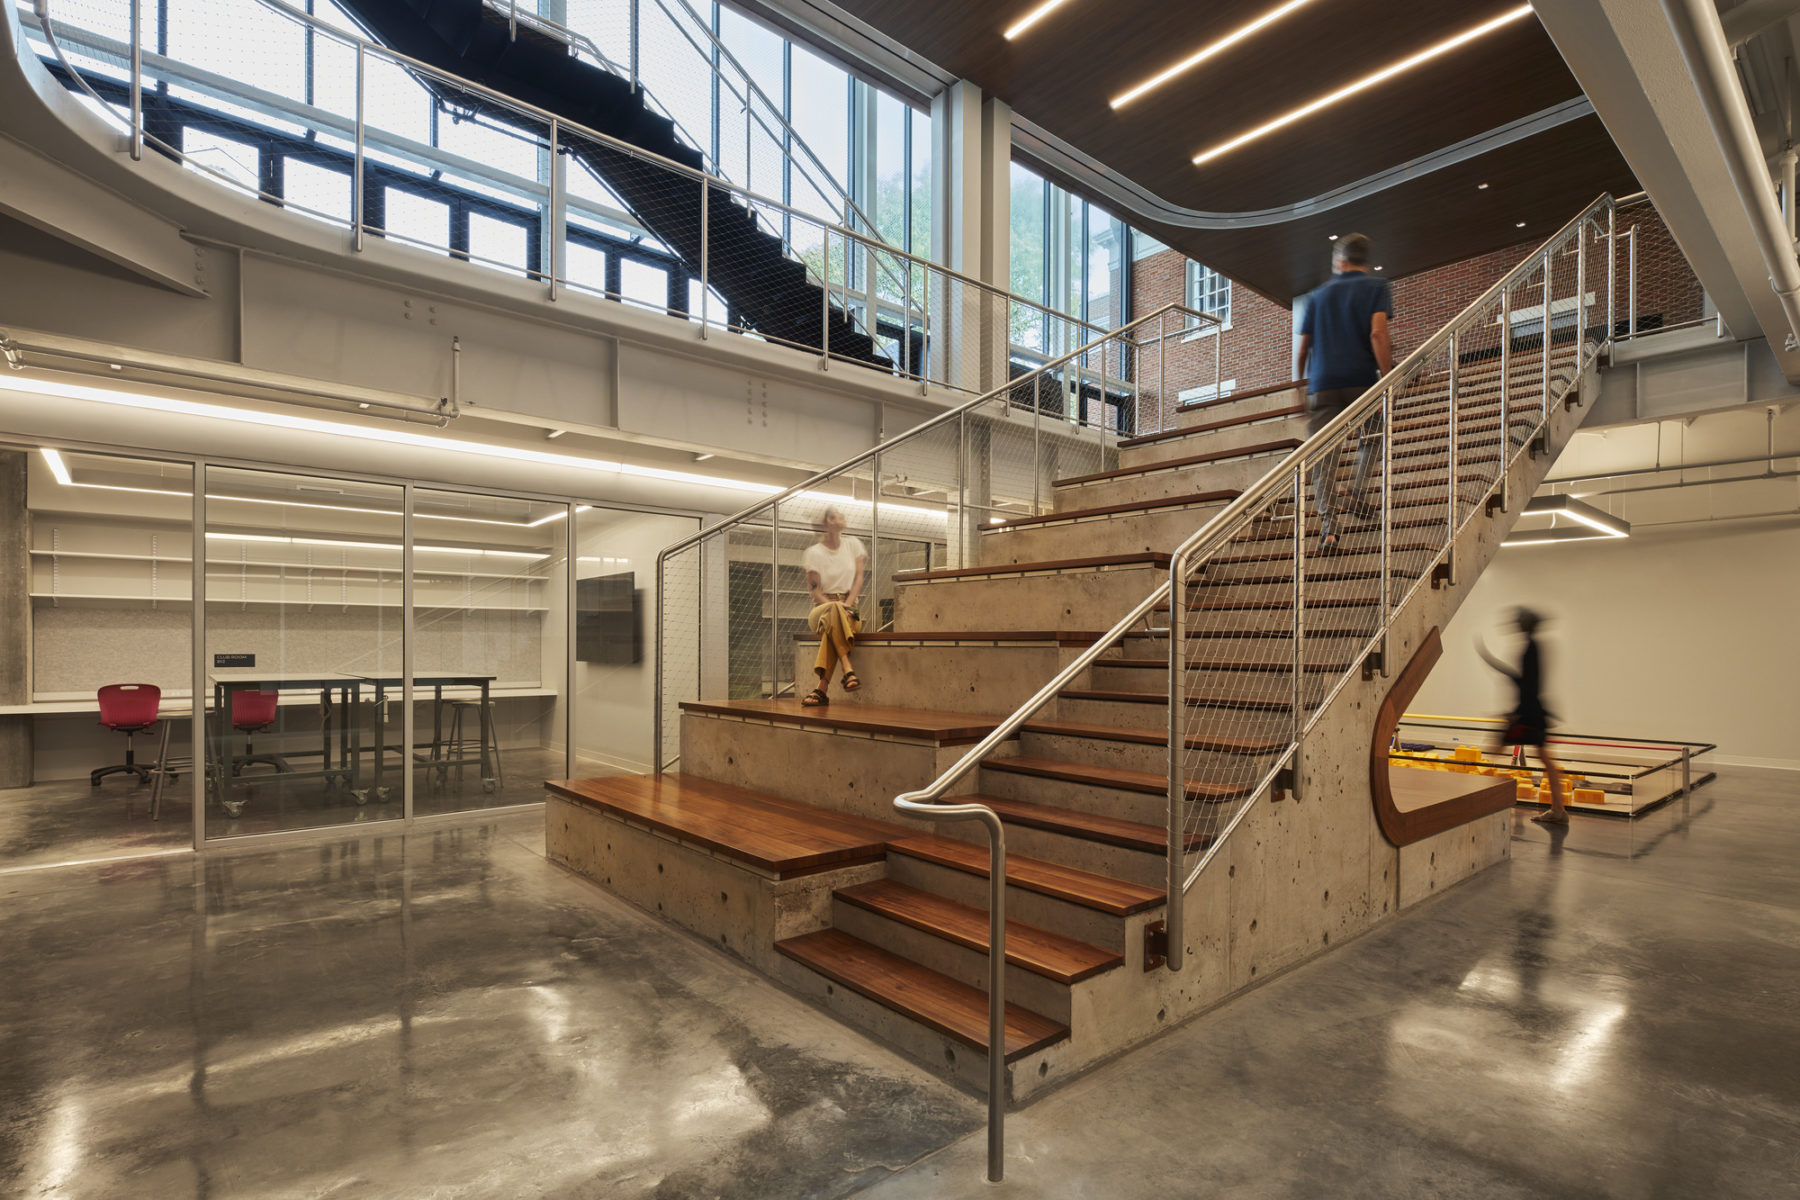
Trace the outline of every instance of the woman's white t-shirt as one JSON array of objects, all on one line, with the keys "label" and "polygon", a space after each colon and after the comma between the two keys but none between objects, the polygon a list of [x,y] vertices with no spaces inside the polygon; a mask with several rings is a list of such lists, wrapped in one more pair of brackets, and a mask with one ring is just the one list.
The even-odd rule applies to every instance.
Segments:
[{"label": "woman's white t-shirt", "polygon": [[819,575],[819,590],[828,594],[849,592],[854,582],[857,561],[866,558],[866,551],[862,542],[856,537],[841,534],[839,547],[834,551],[821,542],[816,542],[805,550],[802,557],[803,568],[809,573]]}]

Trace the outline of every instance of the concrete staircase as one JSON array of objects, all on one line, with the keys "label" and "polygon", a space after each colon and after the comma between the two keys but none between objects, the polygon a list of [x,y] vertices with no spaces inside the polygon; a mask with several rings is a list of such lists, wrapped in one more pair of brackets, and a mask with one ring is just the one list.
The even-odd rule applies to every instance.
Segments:
[{"label": "concrete staircase", "polygon": [[[1170,551],[1305,438],[1300,391],[1292,386],[1193,407],[1182,428],[1121,443],[1116,469],[1056,481],[1053,511],[983,529],[976,566],[897,574],[894,630],[860,640],[854,655],[865,688],[811,711],[788,699],[684,704],[680,786],[738,788],[784,814],[796,803],[890,829],[854,868],[820,871],[762,926],[770,940],[735,951],[853,1023],[976,1089],[985,1083],[987,935],[985,837],[972,822],[925,830],[896,823],[893,796],[925,785],[1167,578]],[[1373,924],[1505,855],[1509,838],[1504,815],[1396,848],[1376,828],[1367,775],[1370,733],[1384,682],[1352,677],[1308,740],[1294,796],[1258,805],[1185,899],[1187,969],[1163,971],[1149,935],[1166,916],[1167,638],[1148,629],[1122,640],[962,783],[963,796],[994,808],[1008,829],[1007,1055],[1014,1098],[1055,1082]],[[1254,685],[1289,662],[1293,610],[1291,512],[1214,560],[1181,601],[1208,618],[1187,646],[1191,706],[1218,718],[1187,739],[1190,805],[1232,804],[1244,799],[1244,766],[1269,767],[1288,749],[1294,702]],[[1382,587],[1397,601],[1408,579],[1382,578],[1379,538],[1352,525],[1334,555],[1309,560],[1306,608],[1311,656],[1298,701],[1313,712],[1378,627]],[[1392,446],[1393,550],[1441,550],[1448,517],[1443,472],[1445,379],[1425,377],[1396,402]],[[1513,379],[1504,413],[1497,369],[1472,362],[1459,369],[1459,456],[1467,464],[1521,442],[1546,399]],[[1396,662],[1453,611],[1515,518],[1490,503],[1455,545],[1456,578],[1416,593],[1390,626],[1388,661]],[[1555,409],[1544,454],[1520,456],[1509,488],[1528,496],[1579,420],[1575,344],[1554,346],[1549,372]],[[577,847],[568,822],[634,822],[632,814],[596,808],[564,789],[552,799],[551,855],[596,878],[618,874]],[[796,695],[812,686],[813,641],[795,644]],[[1493,486],[1497,465],[1462,482],[1465,503],[1478,505]],[[683,921],[731,948],[754,933]],[[648,908],[669,881],[621,891]],[[1306,542],[1317,542],[1318,517],[1307,516]]]}]

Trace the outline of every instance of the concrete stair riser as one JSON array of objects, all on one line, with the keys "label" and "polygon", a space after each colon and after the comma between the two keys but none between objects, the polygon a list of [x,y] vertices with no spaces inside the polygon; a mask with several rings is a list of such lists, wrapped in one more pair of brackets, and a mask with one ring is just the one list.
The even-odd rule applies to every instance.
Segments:
[{"label": "concrete stair riser", "polygon": [[1286,455],[1284,451],[1127,476],[1081,484],[1057,485],[1054,490],[1054,511],[1061,512],[1145,501],[1216,490],[1243,490],[1260,479]]},{"label": "concrete stair riser", "polygon": [[[1128,967],[1140,965],[1132,962],[1134,930],[1140,940],[1144,923],[1162,917],[1162,906],[1127,916],[1117,916],[1009,884],[1006,895],[1008,918],[1055,931],[1102,948],[1126,953]],[[985,877],[897,852],[889,852],[886,877],[981,909],[987,906],[988,882]]]},{"label": "concrete stair riser", "polygon": [[[1152,854],[1014,823],[1007,821],[1005,828],[1008,851],[1158,888],[1166,883],[1166,861],[1160,853]],[[935,830],[940,836],[953,837],[986,847],[986,838],[977,825],[945,823]]]},{"label": "concrete stair riser", "polygon": [[1144,552],[1168,553],[1201,528],[1225,506],[1224,502],[1137,513],[1128,513],[1076,521],[987,531],[981,535],[980,551],[982,564],[1001,564]]},{"label": "concrete stair riser", "polygon": [[[900,644],[881,642],[860,643],[853,648],[853,660],[863,687],[854,693],[845,693],[835,680],[829,694],[832,706],[863,704],[1000,715],[1014,710],[1079,653],[1081,648],[1050,643],[972,645],[924,641]],[[795,695],[803,695],[817,684],[813,669],[817,648],[816,640],[795,642]]]},{"label": "concrete stair riser", "polygon": [[1101,815],[1161,827],[1166,821],[1167,807],[1164,797],[1098,786],[983,769],[979,778],[979,789],[982,794],[1001,796],[1071,811]]},{"label": "concrete stair riser", "polygon": [[1123,566],[1114,568],[1073,570],[1068,572],[1004,575],[897,584],[895,626],[910,631],[939,631],[1005,629],[1108,628],[1159,585],[1164,575],[1152,566]]},{"label": "concrete stair riser", "polygon": [[1221,429],[1199,430],[1182,437],[1173,437],[1138,447],[1120,447],[1118,466],[1134,467],[1200,453],[1205,453],[1262,443],[1282,438],[1306,439],[1308,421],[1303,415],[1265,419]]},{"label": "concrete stair riser", "polygon": [[[966,984],[986,991],[988,981],[988,955],[835,897],[832,907],[831,926]],[[1066,1025],[1071,1013],[1070,991],[1082,984],[1064,985],[1009,962],[1005,971],[1006,1001]],[[1009,911],[1009,920],[1019,919]]]},{"label": "concrete stair riser", "polygon": [[[1125,727],[1164,730],[1167,726],[1167,704],[1065,698],[1059,703],[1058,720]],[[1272,712],[1208,709],[1191,714],[1189,721],[1206,720],[1209,728],[1224,730],[1236,735],[1248,736],[1281,735],[1290,731],[1291,720],[1285,711]]]},{"label": "concrete stair riser", "polygon": [[1304,385],[1256,395],[1228,397],[1217,402],[1189,408],[1178,408],[1171,421],[1172,425],[1182,426],[1233,419],[1254,414],[1262,414],[1294,406],[1306,402]]},{"label": "concrete stair riser", "polygon": [[[1167,771],[1167,748],[1165,743],[1148,744],[1107,739],[1027,733],[1021,735],[1020,753],[1026,756],[1159,774]],[[1185,768],[1191,777],[1227,781],[1258,777],[1268,756],[1189,749],[1184,754]],[[1225,732],[1227,727],[1221,724],[1220,731]]]},{"label": "concrete stair riser", "polygon": [[[987,1060],[984,1052],[926,1027],[792,960],[780,958],[773,975],[788,988],[820,1005],[847,1024],[860,1029],[942,1077],[946,1077],[977,1095],[986,1094]],[[1070,1041],[1066,1038],[1039,1051],[1019,1057],[1008,1064],[1009,1097],[1016,1102],[1073,1073],[1068,1065],[1071,1055]]]},{"label": "concrete stair riser", "polygon": [[769,724],[688,713],[682,716],[681,770],[689,775],[753,789],[774,790],[787,799],[882,820],[893,820],[893,797],[931,781],[961,757],[966,746],[938,746],[926,741],[879,737],[785,724]]}]

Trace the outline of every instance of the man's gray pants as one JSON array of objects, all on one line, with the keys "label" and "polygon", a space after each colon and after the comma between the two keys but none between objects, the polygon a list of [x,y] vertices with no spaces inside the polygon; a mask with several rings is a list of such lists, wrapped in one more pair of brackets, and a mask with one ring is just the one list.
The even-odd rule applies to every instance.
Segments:
[{"label": "man's gray pants", "polygon": [[[1310,475],[1315,503],[1323,521],[1322,534],[1332,532],[1332,518],[1336,507],[1335,482],[1345,444],[1352,435],[1358,439],[1359,447],[1353,481],[1347,494],[1353,504],[1360,503],[1381,446],[1381,413],[1377,408],[1359,430],[1345,434],[1316,462]],[[1366,392],[1366,388],[1353,387],[1322,390],[1308,394],[1309,436],[1315,435]]]}]

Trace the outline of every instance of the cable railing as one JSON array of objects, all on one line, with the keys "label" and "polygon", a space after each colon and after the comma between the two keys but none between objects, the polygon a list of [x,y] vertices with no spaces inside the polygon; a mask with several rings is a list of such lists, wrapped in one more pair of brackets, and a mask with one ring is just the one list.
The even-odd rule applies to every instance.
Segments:
[{"label": "cable railing", "polygon": [[[65,81],[125,129],[134,159],[147,147],[232,189],[349,231],[351,250],[365,250],[369,236],[425,249],[538,282],[552,301],[567,293],[605,298],[683,318],[704,338],[716,329],[817,353],[822,369],[846,360],[921,384],[980,394],[1014,371],[1005,334],[1021,311],[1067,347],[1092,342],[1100,328],[936,264],[796,204],[771,199],[381,46],[279,0],[258,0],[267,13],[302,27],[309,40],[307,82],[272,79],[271,50],[236,61],[214,54],[204,68],[155,51],[145,35],[155,11],[149,0],[42,0],[19,18],[42,39]],[[238,161],[230,149],[187,150],[167,110],[199,100],[236,122],[250,161]],[[691,187],[694,199],[673,224],[687,241],[677,246],[646,229],[616,192],[621,173],[636,187],[667,197]],[[814,288],[816,310],[795,313],[791,295],[776,293],[754,239],[773,232]],[[271,171],[258,142],[285,143],[304,140],[285,171]],[[604,157],[617,175],[602,179],[577,150]],[[867,336],[868,349],[845,349],[845,324]],[[714,223],[722,201],[750,218]],[[433,198],[442,187],[468,194],[472,204]],[[753,319],[745,309],[763,304],[780,311]]]}]

